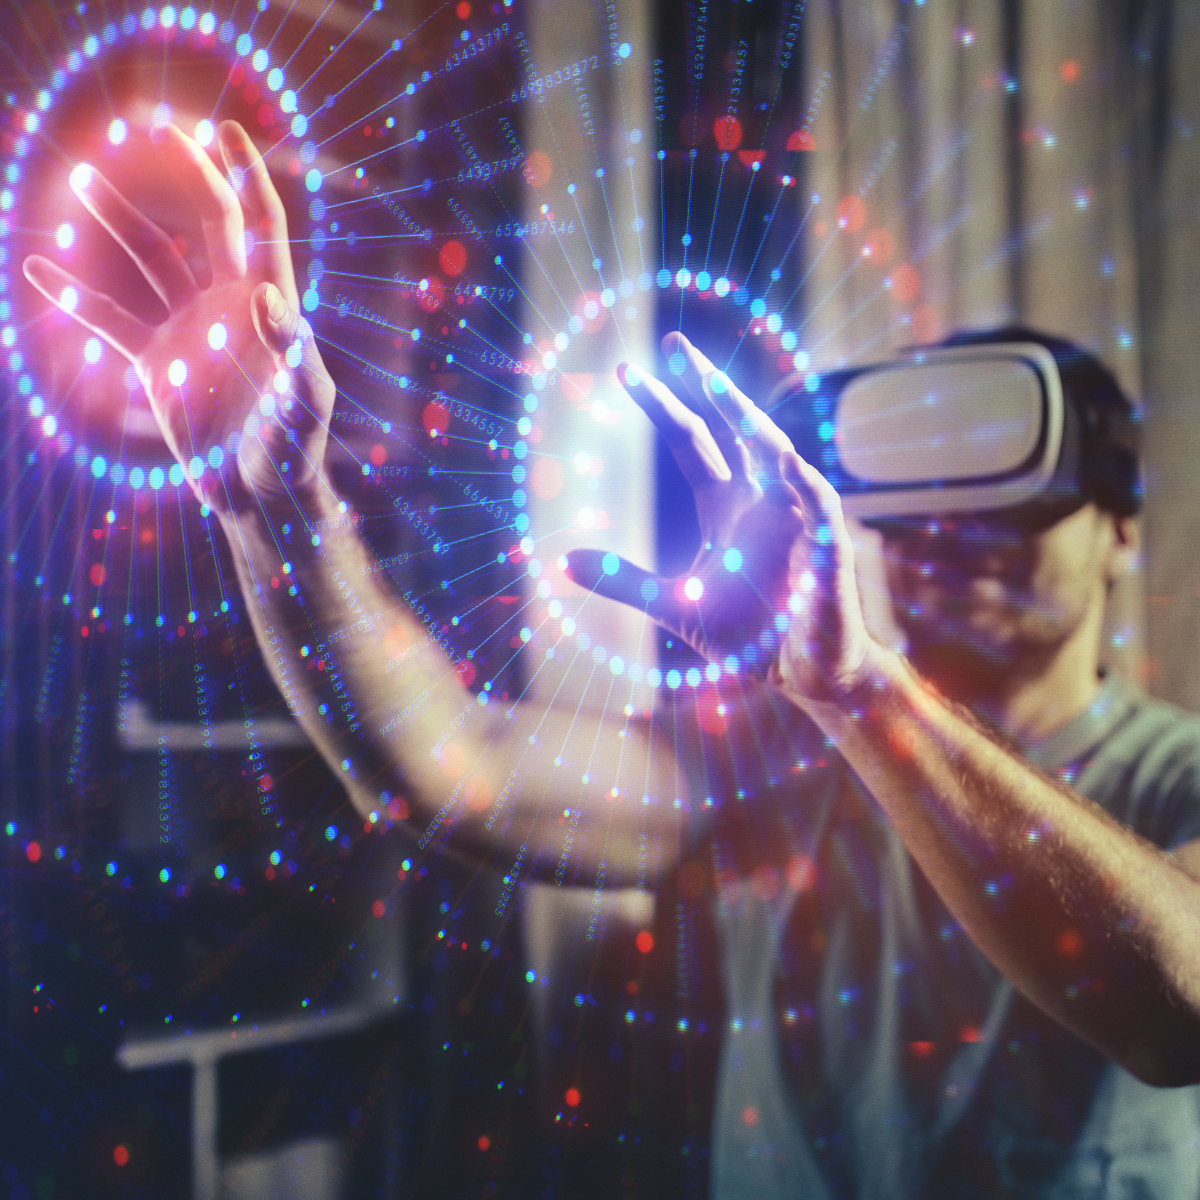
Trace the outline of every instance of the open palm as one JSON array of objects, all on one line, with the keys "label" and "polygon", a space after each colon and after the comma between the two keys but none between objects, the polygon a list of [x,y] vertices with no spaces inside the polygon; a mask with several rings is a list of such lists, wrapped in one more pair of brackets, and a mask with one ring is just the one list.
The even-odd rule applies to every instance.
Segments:
[{"label": "open palm", "polygon": [[836,493],[824,477],[797,455],[785,434],[679,333],[664,338],[664,351],[683,354],[686,403],[661,382],[627,365],[620,370],[623,386],[661,432],[694,493],[701,532],[701,549],[686,574],[667,580],[607,553],[577,550],[567,557],[573,579],[600,594],[638,608],[711,661],[784,683],[795,694],[819,700],[849,687],[867,656],[869,644],[854,576],[853,550]]},{"label": "open palm", "polygon": [[[83,204],[129,254],[168,309],[168,320],[154,327],[131,315],[116,298],[97,292],[43,256],[31,256],[24,263],[25,275],[45,296],[119,350],[135,367],[163,436],[198,496],[220,512],[230,508],[248,491],[277,495],[318,477],[335,391],[300,313],[284,210],[262,160],[241,125],[226,121],[219,130],[220,149],[230,176],[241,184],[237,193],[200,145],[172,125],[156,131],[165,169],[176,172],[199,207],[213,281],[202,289],[170,237],[126,200],[102,175],[83,163],[72,172],[71,185]],[[241,434],[238,473],[219,469],[233,433]],[[247,261],[245,228],[256,231],[256,249]]]}]

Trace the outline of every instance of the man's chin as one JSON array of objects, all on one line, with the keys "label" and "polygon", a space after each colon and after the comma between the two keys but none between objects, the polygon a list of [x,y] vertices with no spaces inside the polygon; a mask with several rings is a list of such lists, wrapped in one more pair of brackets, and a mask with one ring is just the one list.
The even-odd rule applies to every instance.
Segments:
[{"label": "man's chin", "polygon": [[974,662],[982,669],[994,670],[1010,665],[1016,658],[1016,632],[1012,622],[977,610],[965,615],[946,615],[909,617],[901,624],[908,639],[910,656],[919,658],[929,654],[961,660],[965,664]]}]

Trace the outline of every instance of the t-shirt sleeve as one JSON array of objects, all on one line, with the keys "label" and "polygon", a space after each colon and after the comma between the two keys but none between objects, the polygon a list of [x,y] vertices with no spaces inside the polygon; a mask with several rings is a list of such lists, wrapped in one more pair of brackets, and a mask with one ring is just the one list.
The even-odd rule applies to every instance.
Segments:
[{"label": "t-shirt sleeve", "polygon": [[1189,841],[1200,838],[1200,721],[1182,711],[1164,706],[1154,716],[1159,728],[1136,765],[1131,782],[1138,818],[1135,825],[1136,830],[1164,849],[1171,850]]},{"label": "t-shirt sleeve", "polygon": [[1175,782],[1162,807],[1163,840],[1158,843],[1170,851],[1192,840],[1200,839],[1200,752],[1195,761],[1190,763]]}]

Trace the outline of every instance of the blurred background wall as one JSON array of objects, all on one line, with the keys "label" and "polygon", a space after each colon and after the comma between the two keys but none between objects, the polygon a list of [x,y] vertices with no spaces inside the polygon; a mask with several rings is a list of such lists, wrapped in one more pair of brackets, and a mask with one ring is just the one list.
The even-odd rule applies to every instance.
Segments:
[{"label": "blurred background wall", "polygon": [[[373,272],[437,278],[453,298],[457,279],[423,235],[379,249],[396,231],[395,203],[415,226],[478,249],[461,208],[488,233],[489,247],[510,257],[512,296],[525,289],[496,348],[509,362],[527,354],[518,328],[565,301],[580,313],[578,270],[607,260],[624,329],[576,340],[558,365],[578,394],[536,410],[540,438],[563,444],[565,487],[529,501],[534,527],[679,569],[694,552],[694,512],[669,459],[634,414],[601,424],[607,374],[619,354],[655,362],[657,338],[680,321],[702,346],[747,336],[735,375],[760,395],[800,348],[817,370],[938,337],[958,327],[1024,320],[1097,350],[1145,407],[1146,518],[1141,570],[1113,596],[1108,659],[1154,693],[1200,710],[1200,0],[758,0],[719,8],[703,0],[647,4],[262,2],[262,20],[287,23],[299,73],[363,89],[343,141],[321,147],[330,206],[376,186],[399,198],[365,223],[326,299]],[[557,1119],[589,1039],[592,1077],[615,1091],[650,1059],[637,1059],[625,1023],[631,938],[651,923],[652,899],[638,891],[627,912],[608,894],[606,947],[582,941],[594,892],[583,886],[569,907],[532,888],[501,922],[501,874],[441,858],[430,874],[398,828],[380,842],[348,808],[337,779],[290,725],[244,625],[213,607],[190,621],[181,581],[158,634],[156,588],[191,552],[204,571],[187,581],[211,600],[229,563],[191,504],[142,494],[134,524],[110,522],[70,455],[30,472],[24,397],[6,399],[0,481],[0,819],[19,833],[6,837],[0,944],[6,967],[4,1171],[14,1200],[63,1196],[87,1177],[95,1195],[189,1195],[195,1110],[189,1068],[176,1064],[124,1074],[117,1048],[138,1037],[168,1038],[187,1015],[197,1027],[230,1029],[235,1014],[265,1028],[320,993],[329,1014],[382,1023],[334,1026],[328,1044],[283,1045],[223,1066],[214,1085],[224,1099],[214,1136],[233,1194],[253,1196],[318,1163],[327,1192],[352,1184],[367,1195],[493,1193],[534,1171],[551,1193],[611,1168],[629,1194],[653,1194],[644,1158],[617,1161],[583,1126]],[[398,558],[422,547],[360,465],[384,444],[391,478],[407,499],[449,514],[448,536],[475,537],[505,574],[479,585],[478,603],[503,592],[494,620],[508,665],[496,689],[534,674],[508,616],[537,594],[517,533],[493,527],[415,452],[357,424],[341,430],[349,447],[337,480],[375,524],[376,549]],[[0,8],[0,94],[7,154],[19,135],[11,121],[18,94],[52,70],[98,8],[72,0]],[[735,282],[779,264],[772,294],[795,335],[709,309],[660,279],[697,266],[706,240]],[[528,37],[496,40],[468,80],[424,91],[386,129],[403,147],[372,165],[383,132],[374,105],[392,101],[391,82],[423,79],[472,25],[474,33],[508,22]],[[577,126],[533,102],[459,124],[452,114],[608,47],[617,56],[570,97]],[[490,245],[492,223],[561,220],[564,179],[589,178],[577,218],[599,239],[571,262],[551,255],[549,239]],[[375,357],[396,375],[416,356],[388,333],[383,355],[353,331],[352,312],[324,312],[343,355],[334,367],[353,401],[369,409],[387,394],[352,363]],[[536,151],[550,156],[552,176],[510,172],[482,199],[468,189],[421,189],[429,178]],[[598,611],[594,631],[648,665],[690,662],[676,647],[655,643],[635,614]],[[94,547],[124,537],[132,595],[92,615]],[[208,689],[225,742],[206,744],[194,687],[198,663],[216,685]],[[603,459],[607,529],[578,526],[597,477],[586,463]],[[235,740],[247,713],[270,733],[267,772]],[[286,157],[294,231],[305,227],[308,199]],[[419,130],[441,128],[439,174],[413,144]],[[152,53],[124,82],[153,93],[159,61]],[[785,173],[794,183],[777,224],[766,184]],[[430,380],[459,401],[481,398],[441,367]],[[370,301],[392,323],[410,319],[385,286]],[[293,246],[309,280],[319,243],[298,232]],[[399,413],[418,429],[423,405],[406,392]],[[166,799],[175,839],[160,843],[160,804]],[[262,775],[273,781],[277,810],[261,806]],[[5,288],[21,285],[13,261],[0,262]],[[597,705],[573,676],[571,703]],[[40,572],[61,567],[53,597]],[[449,954],[446,930],[457,929],[462,950]],[[436,563],[419,586],[438,592]],[[124,1145],[133,1156],[122,1167],[111,1157]]]}]

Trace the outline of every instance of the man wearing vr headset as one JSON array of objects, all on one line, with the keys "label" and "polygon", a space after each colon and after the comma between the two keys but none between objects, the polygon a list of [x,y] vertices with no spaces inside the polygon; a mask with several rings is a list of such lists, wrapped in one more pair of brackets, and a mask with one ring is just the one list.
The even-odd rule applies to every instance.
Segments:
[{"label": "man wearing vr headset", "polygon": [[[612,787],[581,802],[608,833],[575,846],[582,873],[654,871],[684,907],[716,918],[712,983],[688,993],[721,1013],[706,1039],[694,1021],[696,1061],[719,1042],[711,1090],[698,1070],[685,1123],[712,1103],[711,1193],[715,1196],[1194,1196],[1200,1183],[1200,1102],[1189,1088],[1200,1076],[1200,733],[1192,720],[1097,673],[1104,595],[1133,549],[1137,480],[1128,407],[1095,360],[1023,332],[1009,357],[1032,363],[1043,344],[1032,424],[1017,400],[994,435],[1013,453],[998,474],[934,487],[956,512],[914,511],[910,488],[904,521],[859,507],[882,525],[897,616],[909,637],[909,662],[871,638],[864,624],[841,499],[780,428],[678,334],[668,340],[686,358],[683,398],[630,366],[620,372],[626,388],[666,438],[695,493],[704,545],[681,587],[587,551],[570,556],[576,582],[647,612],[741,682],[716,724],[682,704],[646,729],[523,707],[480,709],[416,617],[388,593],[321,471],[335,389],[299,312],[282,208],[262,162],[241,127],[226,122],[218,137],[225,160],[246,173],[238,196],[192,139],[170,128],[160,150],[201,204],[214,282],[201,289],[171,241],[93,172],[76,187],[82,201],[130,252],[171,313],[152,328],[43,257],[26,260],[26,276],[55,304],[72,289],[72,314],[131,358],[178,460],[240,427],[277,371],[289,371],[295,396],[245,439],[235,469],[188,480],[225,526],[252,620],[295,716],[331,763],[354,758],[350,796],[367,813],[385,786],[409,796],[415,831],[451,827],[458,847],[559,862],[571,828],[542,815],[543,799],[564,785],[553,756],[584,746]],[[452,725],[470,770],[511,807],[505,822],[490,822],[428,753]],[[321,543],[288,548],[303,605],[253,582],[279,569],[275,527],[322,521]],[[322,705],[330,680],[285,670],[316,627],[335,640],[340,705]],[[231,358],[216,362],[201,342],[215,321],[227,325]],[[190,361],[187,407],[167,369],[179,356]],[[972,487],[1004,510],[966,515]],[[247,262],[243,228],[260,228],[263,251]],[[900,491],[879,457],[880,492]],[[657,834],[658,863],[646,864],[646,834]],[[678,1162],[679,1142],[662,1142],[661,1160]],[[681,801],[644,807],[642,794]],[[699,944],[694,977],[707,978]]]}]

